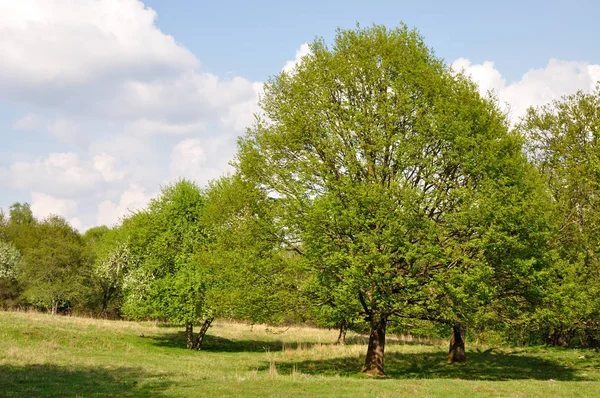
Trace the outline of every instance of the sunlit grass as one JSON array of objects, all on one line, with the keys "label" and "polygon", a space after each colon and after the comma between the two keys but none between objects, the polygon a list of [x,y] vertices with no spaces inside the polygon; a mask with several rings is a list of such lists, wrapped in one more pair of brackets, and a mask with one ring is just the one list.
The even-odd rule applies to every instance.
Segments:
[{"label": "sunlit grass", "polygon": [[366,337],[348,333],[349,344],[343,346],[333,345],[338,331],[299,327],[274,328],[261,325],[215,322],[206,339],[205,350],[200,352],[185,350],[183,328],[147,323],[112,321],[41,314],[0,312],[0,396],[16,397],[93,396],[254,396],[308,397],[319,396],[454,396],[458,397],[513,396],[572,396],[587,397],[600,396],[600,355],[594,350],[531,348],[521,349],[468,346],[469,363],[462,365],[449,365],[445,363],[447,341],[419,341],[391,336],[386,347],[386,363],[387,379],[372,379],[358,374],[366,351]]}]

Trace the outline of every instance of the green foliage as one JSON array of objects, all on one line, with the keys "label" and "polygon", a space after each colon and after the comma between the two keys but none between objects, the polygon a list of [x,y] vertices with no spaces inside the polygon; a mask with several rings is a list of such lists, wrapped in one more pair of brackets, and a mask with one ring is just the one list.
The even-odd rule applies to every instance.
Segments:
[{"label": "green foliage", "polygon": [[18,278],[25,287],[24,295],[32,304],[44,308],[51,308],[54,314],[61,305],[81,300],[87,293],[87,267],[88,261],[82,239],[78,232],[67,223],[63,218],[52,216],[41,222],[35,224],[35,228],[28,231],[31,245],[22,251],[22,271]]},{"label": "green foliage", "polygon": [[240,141],[237,165],[245,177],[258,182],[280,204],[287,235],[301,241],[316,287],[323,299],[374,322],[392,316],[432,319],[449,323],[474,320],[483,308],[502,296],[518,296],[542,265],[537,259],[543,240],[544,221],[537,218],[544,207],[544,192],[539,189],[539,180],[521,152],[522,142],[518,135],[509,133],[506,120],[493,100],[480,97],[474,84],[462,75],[454,74],[424,43],[418,33],[404,26],[391,30],[378,26],[339,31],[331,48],[321,39],[311,44],[311,51],[291,73],[284,72],[267,82],[261,104],[264,114]]},{"label": "green foliage", "polygon": [[[0,307],[9,308],[20,305],[19,297],[21,293],[21,287],[16,278],[19,274],[20,268],[21,255],[17,248],[9,242],[7,242],[0,240]],[[0,220],[0,229],[2,226],[2,220]]]},{"label": "green foliage", "polygon": [[92,308],[102,316],[115,315],[119,314],[123,295],[122,289],[125,277],[131,268],[135,266],[136,258],[131,252],[127,239],[122,237],[118,229],[110,229],[104,226],[89,229],[83,236],[91,259],[90,267],[90,281],[93,287],[89,300],[88,307]]},{"label": "green foliage", "polygon": [[22,203],[16,202],[10,206],[9,211],[10,223],[14,224],[23,225],[35,223],[35,219],[32,213],[29,203]]},{"label": "green foliage", "polygon": [[597,238],[600,234],[600,88],[589,94],[579,92],[540,108],[529,110],[520,127],[529,138],[529,154],[542,173],[548,190],[553,200],[553,206],[548,209],[555,222],[555,232],[552,242],[554,250],[552,254],[553,267],[547,273],[549,284],[545,293],[545,301],[534,317],[534,326],[554,344],[566,344],[570,342],[582,344],[597,344],[600,337],[600,242]]},{"label": "green foliage", "polygon": [[18,250],[15,246],[8,242],[0,241],[0,278],[4,278],[13,279],[17,276],[18,272],[18,267],[21,257],[21,256]]},{"label": "green foliage", "polygon": [[200,222],[204,204],[203,194],[195,184],[184,179],[174,184],[164,187],[160,196],[152,201],[146,210],[139,212],[124,220],[119,232],[121,239],[101,261],[97,272],[104,273],[105,278],[115,283],[122,278],[125,291],[125,299],[122,309],[125,314],[132,318],[153,318],[164,319],[175,322],[192,323],[198,322],[206,310],[204,303],[204,292],[206,288],[206,281],[203,275],[203,264],[197,255],[201,252],[204,233]]},{"label": "green foliage", "polygon": [[211,305],[220,316],[253,322],[277,324],[302,321],[306,315],[306,303],[300,291],[304,276],[301,259],[293,249],[293,243],[286,240],[285,231],[279,220],[278,214],[279,208],[277,200],[268,197],[252,183],[243,179],[238,175],[222,178],[212,183],[207,191],[206,209],[203,218],[209,240],[207,247],[207,254],[210,258],[214,284],[208,295]]}]

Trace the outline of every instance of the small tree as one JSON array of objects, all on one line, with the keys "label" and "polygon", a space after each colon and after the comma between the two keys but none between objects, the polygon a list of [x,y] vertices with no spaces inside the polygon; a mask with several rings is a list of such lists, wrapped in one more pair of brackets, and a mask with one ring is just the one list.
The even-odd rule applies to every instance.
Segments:
[{"label": "small tree", "polygon": [[[204,206],[204,195],[194,183],[186,180],[181,180],[174,184],[164,187],[159,197],[152,200],[147,209],[137,213],[124,220],[120,234],[127,239],[113,249],[112,256],[106,259],[121,260],[126,257],[129,270],[123,279],[125,299],[122,309],[127,316],[134,318],[152,318],[184,323],[186,328],[188,348],[200,348],[203,337],[213,318],[210,308],[206,307],[204,298],[207,285],[202,254],[205,237],[201,219]],[[199,335],[194,337],[193,326],[199,322],[203,324]],[[114,261],[110,268],[113,274],[116,270]]]}]

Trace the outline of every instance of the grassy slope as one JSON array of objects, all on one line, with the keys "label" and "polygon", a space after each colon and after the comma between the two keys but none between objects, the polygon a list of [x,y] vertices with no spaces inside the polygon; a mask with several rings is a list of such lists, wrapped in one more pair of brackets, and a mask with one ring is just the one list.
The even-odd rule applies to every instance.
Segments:
[{"label": "grassy slope", "polygon": [[421,345],[392,339],[386,348],[386,369],[390,378],[375,380],[358,375],[366,348],[362,336],[350,336],[354,343],[343,347],[331,345],[336,336],[335,331],[300,328],[269,330],[262,326],[216,323],[207,336],[205,351],[194,352],[183,349],[184,339],[180,328],[162,327],[147,323],[108,321],[33,314],[0,312],[0,396],[13,397],[31,396],[40,397],[71,396],[92,397],[218,396],[279,397],[351,396],[367,397],[418,396],[480,397],[491,396],[572,396],[589,397],[600,396],[600,354],[592,350],[570,350],[534,348],[522,350],[487,350],[483,347],[468,349],[469,361],[466,365],[448,365],[444,363],[446,345]]}]

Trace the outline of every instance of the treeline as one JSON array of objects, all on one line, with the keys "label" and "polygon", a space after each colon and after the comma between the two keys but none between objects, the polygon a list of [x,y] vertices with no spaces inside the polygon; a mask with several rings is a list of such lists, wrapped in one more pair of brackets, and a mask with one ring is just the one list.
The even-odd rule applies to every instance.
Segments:
[{"label": "treeline", "polygon": [[[128,215],[116,228],[94,227],[81,234],[60,217],[52,216],[42,220],[34,219],[29,204],[14,203],[7,214],[0,213],[0,261],[1,305],[5,308],[35,308],[55,313],[76,313],[102,317],[136,319],[154,319],[185,325],[188,332],[188,348],[200,348],[203,336],[215,316],[232,319],[275,324],[316,321],[300,291],[305,276],[297,263],[297,253],[290,248],[280,247],[282,231],[276,230],[271,200],[263,193],[236,176],[223,178],[202,191],[194,182],[182,180],[163,188],[161,194],[150,202],[147,208]],[[201,325],[200,334],[194,334],[194,325]]]},{"label": "treeline", "polygon": [[16,203],[0,221],[0,277],[2,306],[31,306],[56,312],[74,311],[132,319],[157,319],[186,325],[189,348],[201,348],[203,336],[215,317],[279,324],[307,323],[339,328],[341,342],[348,328],[369,333],[370,339],[363,372],[382,375],[386,332],[451,333],[450,361],[465,361],[465,333],[499,337],[511,343],[597,346],[600,338],[600,89],[588,94],[580,92],[529,112],[514,126],[492,95],[481,96],[474,83],[436,57],[417,32],[402,25],[394,30],[379,26],[338,31],[332,48],[321,39],[313,42],[310,54],[290,72],[283,72],[267,82],[256,122],[239,141],[234,174],[212,182],[205,190],[184,179],[168,186],[144,209],[128,216],[116,228],[96,227],[81,235],[59,217],[35,220],[28,205]]}]

